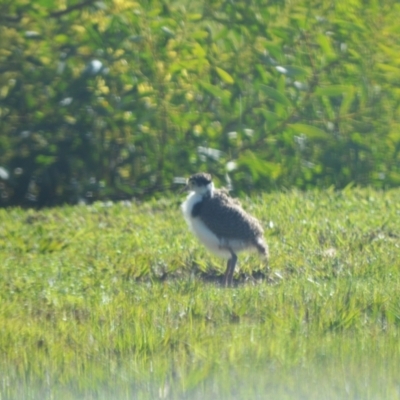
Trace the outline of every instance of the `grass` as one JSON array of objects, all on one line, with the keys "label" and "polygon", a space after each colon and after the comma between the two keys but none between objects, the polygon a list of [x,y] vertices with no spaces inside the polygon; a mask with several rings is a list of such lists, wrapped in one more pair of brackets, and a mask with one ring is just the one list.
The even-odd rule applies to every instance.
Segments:
[{"label": "grass", "polygon": [[379,192],[368,189],[352,189],[343,191],[274,193],[246,200],[246,209],[262,220],[270,248],[271,258],[268,268],[255,254],[240,254],[235,288],[225,289],[217,282],[225,268],[224,261],[214,258],[189,234],[179,209],[180,198],[142,204],[128,203],[70,207],[39,211],[14,209],[0,211],[0,399],[202,399],[206,398],[231,399],[400,399],[400,213],[399,190]]}]

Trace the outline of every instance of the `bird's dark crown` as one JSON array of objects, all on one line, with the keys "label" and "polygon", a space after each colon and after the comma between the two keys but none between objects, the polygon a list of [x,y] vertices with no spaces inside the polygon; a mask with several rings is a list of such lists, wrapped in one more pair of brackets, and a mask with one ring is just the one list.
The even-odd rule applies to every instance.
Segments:
[{"label": "bird's dark crown", "polygon": [[189,177],[189,183],[198,187],[205,186],[209,185],[212,181],[212,178],[210,174],[206,173],[197,173]]}]

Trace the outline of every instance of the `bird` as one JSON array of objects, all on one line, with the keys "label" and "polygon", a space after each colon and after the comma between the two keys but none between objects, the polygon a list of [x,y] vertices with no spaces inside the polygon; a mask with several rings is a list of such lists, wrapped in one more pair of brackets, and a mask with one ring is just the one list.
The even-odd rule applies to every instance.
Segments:
[{"label": "bird", "polygon": [[263,229],[259,221],[244,210],[238,200],[231,197],[225,189],[215,189],[211,175],[207,173],[200,172],[190,176],[186,183],[186,189],[190,192],[181,206],[184,217],[190,229],[197,237],[211,252],[220,257],[227,259],[227,266],[224,278],[224,286],[231,286],[233,281],[233,275],[237,261],[237,253],[244,250],[256,250],[268,260],[269,253],[268,246],[265,241]]}]

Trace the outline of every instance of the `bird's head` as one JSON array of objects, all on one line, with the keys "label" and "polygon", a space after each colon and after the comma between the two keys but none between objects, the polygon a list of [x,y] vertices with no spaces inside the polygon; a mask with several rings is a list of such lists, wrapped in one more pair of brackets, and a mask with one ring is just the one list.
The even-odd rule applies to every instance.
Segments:
[{"label": "bird's head", "polygon": [[190,177],[187,181],[187,190],[192,191],[198,194],[203,195],[209,194],[212,196],[214,188],[211,175],[206,173],[198,173],[191,176]]}]

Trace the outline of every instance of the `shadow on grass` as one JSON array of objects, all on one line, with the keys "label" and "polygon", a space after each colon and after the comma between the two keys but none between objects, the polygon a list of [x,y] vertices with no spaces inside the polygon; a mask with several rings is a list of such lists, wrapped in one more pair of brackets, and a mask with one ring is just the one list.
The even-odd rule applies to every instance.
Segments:
[{"label": "shadow on grass", "polygon": [[[149,281],[156,282],[195,280],[201,282],[224,287],[225,283],[224,274],[219,270],[212,268],[207,268],[207,270],[202,269],[196,263],[190,268],[181,268],[173,271],[159,270],[153,270],[151,274],[134,279],[139,282],[147,282]],[[254,270],[250,273],[240,272],[235,274],[233,282],[233,287],[236,287],[248,284],[255,285],[263,283],[272,284],[272,285],[277,283],[278,279],[272,275],[269,269],[259,270]]]}]

